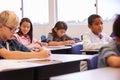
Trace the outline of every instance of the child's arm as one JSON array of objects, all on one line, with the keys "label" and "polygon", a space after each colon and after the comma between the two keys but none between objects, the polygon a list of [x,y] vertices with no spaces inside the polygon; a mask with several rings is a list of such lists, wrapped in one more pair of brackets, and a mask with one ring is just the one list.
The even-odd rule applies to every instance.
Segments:
[{"label": "child's arm", "polygon": [[118,56],[112,55],[108,57],[106,61],[107,61],[108,65],[112,67],[120,67],[120,57]]}]

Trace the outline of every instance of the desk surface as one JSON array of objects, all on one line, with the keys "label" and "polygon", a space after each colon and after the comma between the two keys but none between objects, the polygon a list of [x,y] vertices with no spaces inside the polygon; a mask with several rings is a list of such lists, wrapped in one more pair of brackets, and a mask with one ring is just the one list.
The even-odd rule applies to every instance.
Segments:
[{"label": "desk surface", "polygon": [[68,49],[72,48],[72,46],[80,44],[83,44],[83,42],[79,42],[77,43],[68,45],[56,46],[47,46],[45,47],[49,50],[59,50],[64,49]]},{"label": "desk surface", "polygon": [[93,57],[90,55],[76,55],[70,54],[72,55],[68,54],[52,54],[49,58],[39,59],[34,58],[36,59],[28,59],[20,60],[16,60],[12,59],[14,60],[10,60],[4,59],[0,60],[0,65],[1,63],[0,68],[0,72],[5,71],[7,71],[17,69],[29,68],[39,66],[40,67],[41,66],[45,66],[55,64],[65,63],[74,61],[78,61],[87,59]]},{"label": "desk surface", "polygon": [[[55,76],[63,74],[71,73],[80,71],[80,62],[81,60],[85,60],[90,58],[93,56],[87,55],[76,55],[70,54],[72,55],[66,54],[52,54],[51,57],[44,59],[33,59],[17,60],[4,60],[6,59],[0,60],[0,65],[1,63],[0,68],[0,78],[2,78],[6,80],[8,80],[8,78],[12,80],[18,80],[18,79],[17,78],[19,78],[19,77],[21,78],[19,80],[34,80],[32,79],[35,78],[35,80],[39,80],[48,79],[53,76]],[[21,72],[24,72],[25,73],[27,77],[26,78],[22,77],[21,76],[22,76],[25,74],[21,75]],[[13,76],[18,76],[15,78],[16,77]],[[30,79],[25,79],[28,78]],[[12,76],[9,76],[10,75]],[[30,76],[32,77],[29,77]]]},{"label": "desk surface", "polygon": [[72,47],[70,46],[47,46],[46,48],[49,50],[57,50],[66,49],[70,49]]},{"label": "desk surface", "polygon": [[80,60],[88,59],[94,57],[91,55],[81,55],[67,54],[52,54],[52,57],[51,55],[50,59],[61,60],[63,62],[67,62],[77,60],[81,61]]},{"label": "desk surface", "polygon": [[103,68],[91,70],[82,72],[77,72],[69,74],[59,76],[53,77],[49,80],[120,80],[120,68],[116,68],[106,67],[107,68]]}]

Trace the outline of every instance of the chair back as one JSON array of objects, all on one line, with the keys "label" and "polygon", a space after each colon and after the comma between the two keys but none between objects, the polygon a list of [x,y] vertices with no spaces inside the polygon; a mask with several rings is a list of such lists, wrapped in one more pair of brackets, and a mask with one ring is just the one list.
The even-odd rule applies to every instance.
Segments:
[{"label": "chair back", "polygon": [[80,40],[80,39],[76,37],[72,39],[76,42],[76,43],[81,41]]},{"label": "chair back", "polygon": [[88,59],[88,70],[95,69],[97,68],[98,60],[98,54],[94,54],[96,55],[92,55],[94,56],[90,59]]},{"label": "chair back", "polygon": [[72,54],[83,54],[81,53],[83,52],[79,51],[83,49],[83,45],[82,42],[78,42],[80,43],[77,43],[73,45],[72,46],[71,50]]},{"label": "chair back", "polygon": [[47,42],[47,39],[45,35],[42,35],[41,38],[41,42]]}]

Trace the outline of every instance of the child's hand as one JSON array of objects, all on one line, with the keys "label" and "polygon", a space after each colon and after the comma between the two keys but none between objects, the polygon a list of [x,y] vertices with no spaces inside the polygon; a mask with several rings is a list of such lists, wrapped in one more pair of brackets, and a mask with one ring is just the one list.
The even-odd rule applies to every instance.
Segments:
[{"label": "child's hand", "polygon": [[69,44],[74,44],[76,42],[73,40],[69,40]]},{"label": "child's hand", "polygon": [[74,44],[76,42],[73,40],[67,40],[69,41],[64,41],[64,45]]},{"label": "child's hand", "polygon": [[42,42],[41,44],[44,46],[48,46],[48,43]]},{"label": "child's hand", "polygon": [[39,57],[45,58],[50,56],[51,55],[51,51],[46,49],[47,48],[43,48],[39,51],[37,52],[41,54],[38,54],[41,56]]}]

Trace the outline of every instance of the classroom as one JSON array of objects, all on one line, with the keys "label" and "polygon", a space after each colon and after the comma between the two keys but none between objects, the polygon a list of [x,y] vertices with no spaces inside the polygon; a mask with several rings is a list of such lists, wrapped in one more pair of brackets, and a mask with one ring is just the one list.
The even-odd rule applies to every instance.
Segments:
[{"label": "classroom", "polygon": [[[0,30],[4,32],[4,28],[12,32],[8,36],[12,33],[18,30],[19,31],[15,33],[21,34],[20,30],[22,30],[22,26],[28,25],[27,24],[21,25],[26,19],[30,24],[30,29],[32,26],[33,34],[29,34],[34,37],[29,37],[28,42],[30,38],[31,39],[31,43],[35,41],[35,45],[26,46],[27,42],[29,44],[26,40],[23,41],[25,44],[14,42],[16,43],[10,45],[9,40],[16,39],[20,38],[15,36],[4,40],[3,37],[2,32],[0,32],[0,46],[0,53],[0,64],[2,64],[0,67],[0,76],[1,80],[9,80],[7,79],[14,80],[80,80],[78,79],[85,80],[119,80],[120,78],[118,74],[120,74],[120,65],[118,64],[120,60],[119,58],[120,54],[119,45],[120,38],[119,33],[119,24],[116,22],[119,22],[120,18],[119,0],[14,0],[10,1],[4,0],[0,2],[1,7],[0,10]],[[4,10],[8,10],[8,13],[10,13],[9,10],[15,12],[15,16],[18,16],[19,19],[16,19],[18,26],[14,25],[9,25],[9,23],[4,23],[4,18],[2,19],[2,10],[4,14]],[[49,33],[53,33],[53,29],[57,34],[57,30],[59,31],[56,26],[58,21],[59,22],[68,27],[62,28],[61,33],[66,34],[62,37],[57,39],[50,36]],[[86,32],[92,32],[92,34],[97,35],[91,37],[93,39],[91,42],[93,49],[89,47],[88,50],[84,48],[91,45],[85,45],[85,42],[89,39],[83,34]],[[101,35],[98,35],[93,28],[94,25],[98,26],[102,26],[100,33],[104,39],[101,39]],[[16,44],[21,47],[13,49],[11,47]],[[4,47],[6,52],[11,53],[13,52],[13,55],[11,56],[5,54]],[[42,36],[46,36],[46,41],[42,43]],[[115,36],[114,40],[111,36],[113,32]],[[74,41],[75,39],[79,39],[79,42]],[[22,33],[25,38],[27,34]],[[2,42],[5,42],[5,47],[3,46]],[[101,32],[105,33],[106,39],[102,33]],[[94,39],[93,40],[96,36],[100,38],[99,41],[98,38]],[[26,55],[26,53],[30,53],[30,55]],[[106,43],[101,46],[102,43]],[[32,49],[31,46],[35,46]],[[12,20],[13,15],[10,19]],[[64,43],[60,42],[63,40]],[[98,40],[98,45],[96,45]],[[19,53],[22,54],[23,55],[19,55]],[[10,23],[9,17],[8,20]],[[29,27],[27,26],[26,30]],[[95,23],[95,21],[99,23]],[[11,22],[14,23],[15,21]],[[40,53],[41,55],[37,54]],[[7,30],[6,33],[7,35]]]}]

